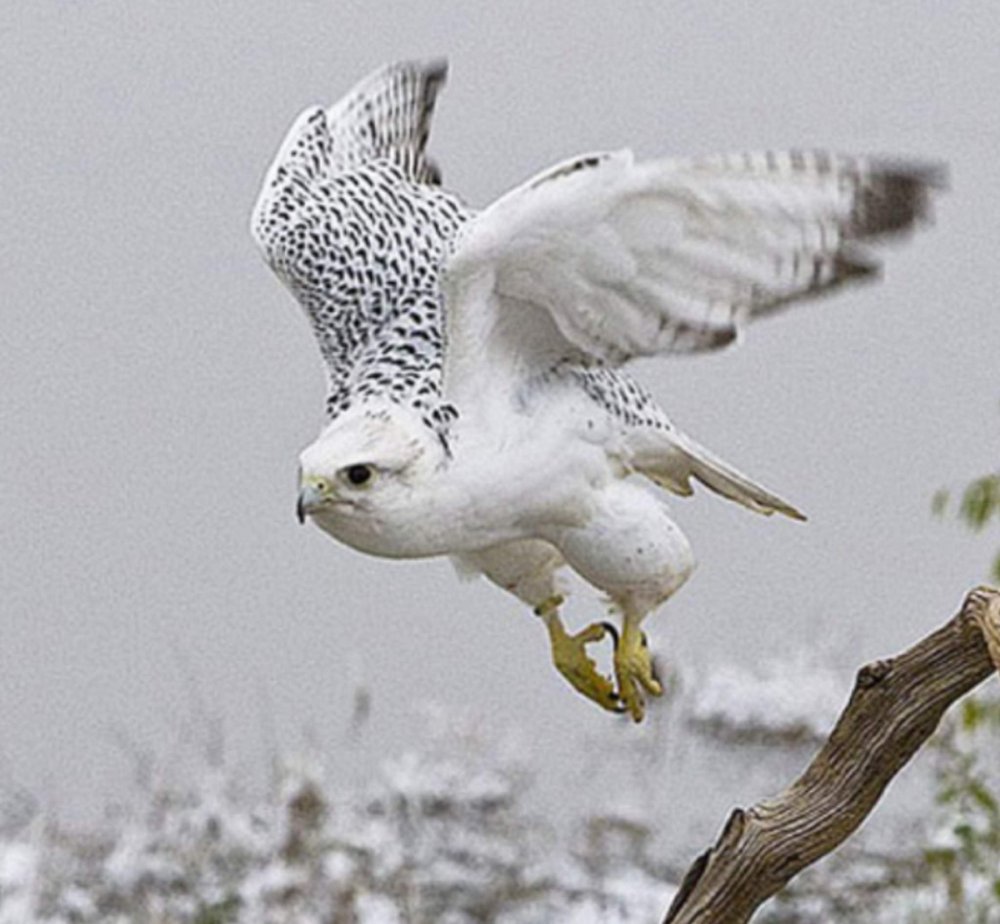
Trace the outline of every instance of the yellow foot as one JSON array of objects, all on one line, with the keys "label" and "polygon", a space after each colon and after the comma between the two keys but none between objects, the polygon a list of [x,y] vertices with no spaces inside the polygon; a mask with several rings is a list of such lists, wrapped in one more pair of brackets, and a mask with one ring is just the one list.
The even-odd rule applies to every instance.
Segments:
[{"label": "yellow foot", "polygon": [[549,632],[554,665],[576,690],[608,711],[622,712],[623,708],[611,680],[597,671],[595,663],[586,653],[586,644],[600,641],[610,632],[614,638],[616,634],[614,627],[607,623],[594,623],[573,636],[567,633],[556,611],[561,602],[562,598],[553,598],[535,610],[545,621]]},{"label": "yellow foot", "polygon": [[653,696],[662,696],[662,687],[654,675],[646,637],[637,624],[627,619],[624,623],[621,639],[614,652],[614,664],[620,700],[635,722],[641,722],[645,713],[645,701],[643,692]]}]

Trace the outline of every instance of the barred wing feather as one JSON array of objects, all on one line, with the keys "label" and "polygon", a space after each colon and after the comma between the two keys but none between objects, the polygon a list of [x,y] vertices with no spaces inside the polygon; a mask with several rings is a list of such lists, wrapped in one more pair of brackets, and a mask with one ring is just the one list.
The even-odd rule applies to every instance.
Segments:
[{"label": "barred wing feather", "polygon": [[870,276],[879,268],[868,244],[906,232],[928,218],[930,191],[944,182],[940,168],[797,152],[636,163],[630,151],[581,157],[548,170],[498,200],[463,228],[447,266],[448,342],[446,386],[476,373],[485,350],[494,362],[504,352],[522,368],[533,368],[558,355],[587,357],[615,365],[637,356],[710,350],[731,344],[747,321],[785,305]]},{"label": "barred wing feather", "polygon": [[339,220],[335,205],[339,191],[329,184],[336,177],[378,161],[394,165],[408,179],[421,183],[439,183],[441,174],[425,152],[436,96],[446,80],[447,68],[443,61],[407,62],[390,65],[365,78],[329,109],[313,106],[302,112],[289,130],[266,175],[251,217],[251,232],[266,259],[301,299],[318,287],[307,267],[292,265],[288,258],[289,237],[308,228],[321,230]]}]

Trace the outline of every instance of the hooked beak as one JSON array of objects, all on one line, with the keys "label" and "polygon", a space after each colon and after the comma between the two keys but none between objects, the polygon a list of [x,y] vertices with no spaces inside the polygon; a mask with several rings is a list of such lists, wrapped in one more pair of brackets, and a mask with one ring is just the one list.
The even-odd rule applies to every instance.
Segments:
[{"label": "hooked beak", "polygon": [[317,509],[322,503],[324,499],[324,495],[316,485],[307,482],[302,487],[299,494],[296,507],[296,512],[297,518],[300,524],[304,524],[307,516]]}]

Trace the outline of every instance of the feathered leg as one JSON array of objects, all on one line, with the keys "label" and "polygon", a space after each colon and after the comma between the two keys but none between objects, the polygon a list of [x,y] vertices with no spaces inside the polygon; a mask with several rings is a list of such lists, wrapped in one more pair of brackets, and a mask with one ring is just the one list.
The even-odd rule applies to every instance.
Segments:
[{"label": "feathered leg", "polygon": [[621,636],[616,645],[614,663],[620,701],[635,721],[641,721],[645,712],[645,695],[658,696],[663,690],[653,673],[652,663],[641,622],[665,601],[687,580],[694,568],[694,559],[688,540],[669,516],[665,505],[648,491],[624,481],[616,481],[606,487],[587,524],[581,527],[564,528],[552,537],[570,566],[589,583],[608,594],[623,619]]},{"label": "feathered leg", "polygon": [[617,648],[618,632],[611,623],[595,623],[574,634],[568,633],[558,613],[565,599],[559,588],[556,573],[565,563],[558,550],[548,543],[540,540],[520,540],[452,558],[460,568],[481,573],[498,586],[511,593],[529,605],[545,624],[549,635],[553,664],[576,690],[605,709],[616,712],[624,711],[612,681],[599,672],[594,661],[587,653],[587,645],[603,640],[606,634],[611,634]]}]

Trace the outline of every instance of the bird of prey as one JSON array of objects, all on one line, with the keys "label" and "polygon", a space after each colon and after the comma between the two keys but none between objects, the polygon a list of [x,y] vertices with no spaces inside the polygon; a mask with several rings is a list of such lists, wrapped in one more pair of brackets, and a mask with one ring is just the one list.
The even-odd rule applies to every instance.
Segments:
[{"label": "bird of prey", "polygon": [[[554,664],[577,690],[608,710],[643,719],[646,696],[662,693],[640,623],[684,584],[695,566],[692,551],[657,489],[690,496],[693,480],[755,512],[804,519],[797,509],[681,432],[622,367],[634,357],[715,351],[736,341],[747,322],[878,273],[870,246],[907,232],[928,218],[930,193],[942,180],[940,168],[802,151],[637,162],[629,150],[580,156],[547,169],[478,212],[442,187],[439,170],[425,153],[432,110],[447,73],[444,61],[395,63],[367,77],[331,108],[309,107],[293,124],[264,180],[252,217],[252,232],[270,266],[301,304],[319,342],[329,377],[325,427],[301,455],[298,513],[343,543],[369,554],[397,559],[450,555],[462,569],[480,573],[530,606],[547,627]],[[607,596],[622,625],[599,621],[572,635],[559,618],[565,567]],[[586,647],[608,634],[613,640],[613,679],[599,672]]]}]

